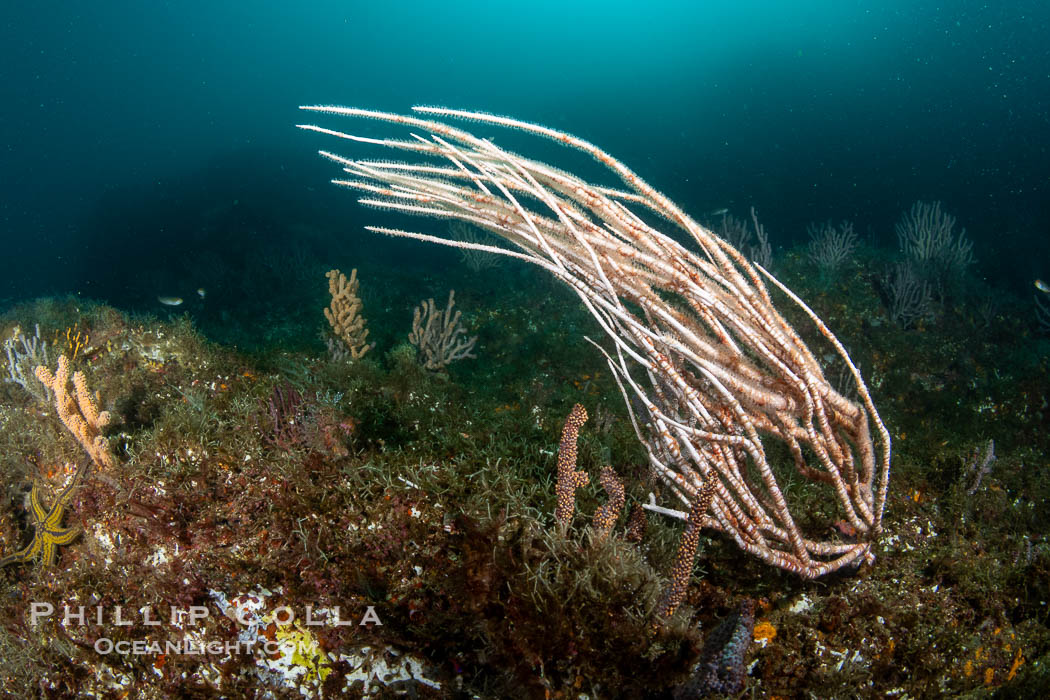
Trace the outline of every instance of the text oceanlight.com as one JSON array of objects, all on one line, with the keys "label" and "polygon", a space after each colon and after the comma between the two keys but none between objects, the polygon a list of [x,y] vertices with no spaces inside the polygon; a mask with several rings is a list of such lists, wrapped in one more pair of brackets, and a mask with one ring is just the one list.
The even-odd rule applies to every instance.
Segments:
[{"label": "text oceanlight.com", "polygon": [[103,655],[114,653],[121,655],[217,655],[252,654],[257,647],[269,656],[285,653],[302,653],[303,648],[308,646],[290,639],[282,642],[272,640],[218,641],[187,640],[158,642],[147,640],[124,640],[114,641],[104,636],[95,641],[94,650]]},{"label": "text oceanlight.com", "polygon": [[[114,653],[122,655],[152,654],[157,655],[214,655],[253,654],[258,648],[268,655],[300,651],[303,641],[293,639],[275,640],[264,637],[248,640],[243,637],[235,641],[211,641],[187,638],[162,642],[144,639],[115,641],[107,637],[99,637],[93,645],[96,652],[104,655]],[[138,624],[149,627],[159,627],[165,624],[181,629],[200,626],[211,614],[206,606],[171,607],[169,616],[163,621],[149,604],[137,610],[138,616],[126,612],[121,605],[107,610],[101,607],[70,606],[63,606],[61,621],[62,627],[111,625],[118,627],[126,627]],[[339,606],[314,610],[309,604],[304,611],[303,625],[333,627],[383,625],[373,606],[368,606],[358,621],[341,619]],[[34,627],[55,615],[55,607],[50,603],[32,602],[30,609],[30,623]],[[270,612],[270,619],[279,627],[286,627],[296,622],[296,613],[287,606],[281,606]],[[232,618],[247,628],[255,626],[250,613],[232,607]]]}]

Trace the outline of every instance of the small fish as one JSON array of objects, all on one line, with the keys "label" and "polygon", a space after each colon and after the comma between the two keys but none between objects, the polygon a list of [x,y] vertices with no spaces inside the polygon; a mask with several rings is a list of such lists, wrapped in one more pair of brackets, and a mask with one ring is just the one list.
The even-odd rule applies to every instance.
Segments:
[{"label": "small fish", "polygon": [[709,216],[722,216],[728,214],[729,210],[728,208],[720,208],[710,212]]},{"label": "small fish", "polygon": [[197,289],[197,293],[200,299],[203,300],[206,298],[206,290],[202,287]]},{"label": "small fish", "polygon": [[1050,285],[1040,279],[1036,279],[1034,282],[1035,287],[1040,291],[1046,293],[1050,293]]},{"label": "small fish", "polygon": [[171,306],[178,306],[182,304],[184,300],[180,297],[170,296],[158,296],[157,299],[158,302],[164,305]]}]

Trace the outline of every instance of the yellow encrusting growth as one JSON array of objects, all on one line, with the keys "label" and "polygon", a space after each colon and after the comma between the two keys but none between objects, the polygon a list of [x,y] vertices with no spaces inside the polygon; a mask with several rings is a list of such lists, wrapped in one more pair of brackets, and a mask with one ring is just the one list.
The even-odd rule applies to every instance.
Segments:
[{"label": "yellow encrusting growth", "polygon": [[764,620],[757,623],[753,630],[753,639],[757,642],[768,642],[773,640],[777,635],[777,629],[772,623],[767,620]]}]

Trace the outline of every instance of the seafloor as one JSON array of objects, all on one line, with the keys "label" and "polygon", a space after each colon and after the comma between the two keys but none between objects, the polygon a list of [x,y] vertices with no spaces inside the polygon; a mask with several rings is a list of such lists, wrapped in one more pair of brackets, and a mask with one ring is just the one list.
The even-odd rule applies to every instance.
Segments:
[{"label": "seafloor", "polygon": [[[1050,458],[1050,344],[1026,299],[966,282],[912,329],[889,320],[878,279],[886,260],[864,247],[838,276],[821,280],[799,250],[778,256],[778,274],[822,315],[860,365],[895,443],[885,530],[873,566],[808,582],[758,563],[721,536],[704,537],[686,602],[667,626],[652,623],[682,525],[651,514],[641,543],[624,538],[626,511],[654,489],[620,395],[598,352],[583,337],[600,331],[572,295],[530,268],[513,263],[472,273],[443,251],[448,269],[359,265],[364,310],[378,347],[356,363],[332,362],[320,337],[327,298],[324,270],[338,262],[311,258],[243,273],[256,286],[231,306],[236,290],[215,288],[177,311],[125,312],[78,297],[43,299],[11,306],[0,319],[0,336],[39,327],[53,357],[76,350],[74,364],[113,416],[105,433],[116,462],[111,470],[91,469],[70,500],[62,526],[81,528],[80,537],[57,549],[56,564],[15,563],[0,570],[0,674],[4,691],[16,697],[291,697],[314,696],[538,698],[669,697],[688,679],[708,633],[749,599],[757,609],[753,638],[744,658],[748,697],[1046,697],[1050,643]],[[36,482],[51,503],[68,468],[84,462],[84,453],[50,408],[13,383],[0,384],[0,552],[14,552],[32,540],[29,491]],[[476,355],[439,374],[422,369],[405,338],[420,295],[444,299],[452,285],[466,326],[480,336]],[[562,424],[576,402],[592,415],[580,433],[578,467],[591,473],[568,534],[553,527],[555,461]],[[206,653],[99,653],[100,642],[230,642],[247,640],[293,642],[296,652]],[[610,539],[594,538],[590,518],[604,499],[596,473],[607,462],[626,480],[629,505]],[[832,510],[817,503],[799,517],[809,526],[833,528]],[[56,611],[31,625],[31,612],[47,602]],[[85,606],[85,618],[63,619],[63,606]],[[785,305],[805,337],[816,342],[811,327]],[[208,611],[200,620],[180,614],[194,605]],[[981,470],[990,439],[997,459]],[[805,483],[788,485],[805,502]]]}]

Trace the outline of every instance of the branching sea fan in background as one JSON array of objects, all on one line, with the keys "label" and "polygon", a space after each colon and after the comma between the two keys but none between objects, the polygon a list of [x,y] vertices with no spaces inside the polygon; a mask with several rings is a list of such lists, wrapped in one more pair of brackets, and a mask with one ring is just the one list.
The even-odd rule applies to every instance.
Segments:
[{"label": "branching sea fan in background", "polygon": [[[694,220],[620,162],[588,142],[559,131],[503,117],[431,107],[416,107],[416,113],[517,129],[559,142],[593,157],[614,173],[629,189],[623,190],[589,183],[561,169],[506,151],[461,129],[430,119],[350,108],[324,106],[303,108],[330,115],[375,119],[417,130],[408,139],[364,137],[314,125],[302,128],[359,143],[377,145],[427,159],[422,162],[350,159],[322,150],[349,175],[335,182],[363,193],[361,203],[385,209],[472,223],[508,241],[516,250],[386,228],[367,227],[373,231],[524,259],[543,268],[573,288],[614,347],[602,350],[616,376],[652,468],[687,510],[708,483],[716,492],[702,524],[726,533],[743,549],[770,564],[810,578],[873,559],[872,546],[880,531],[890,468],[890,439],[860,374],[838,340],[810,309],[766,271]],[[854,381],[857,401],[844,397],[825,378],[818,360],[774,306],[765,282],[770,282],[801,308],[846,365]],[[795,472],[822,491],[823,501],[806,494],[805,502],[825,517],[792,513],[801,506],[780,487]],[[649,221],[688,235],[696,249],[687,248]],[[830,537],[827,516],[843,521]],[[766,448],[776,443],[784,446],[774,461]],[[686,512],[659,508],[683,518]]]},{"label": "branching sea fan in background", "polygon": [[408,340],[417,350],[418,358],[426,369],[437,371],[446,369],[452,362],[462,359],[477,357],[472,353],[478,336],[465,337],[466,331],[460,322],[462,313],[454,308],[454,290],[450,290],[447,307],[439,309],[432,298],[424,301],[414,310],[412,329],[408,336]]},{"label": "branching sea fan in background", "polygon": [[968,268],[975,262],[972,241],[967,238],[965,228],[955,232],[956,218],[942,211],[940,202],[927,203],[919,201],[913,204],[912,208],[904,214],[895,227],[900,248],[906,260],[913,264],[915,272],[922,281],[929,283],[938,298],[942,298],[965,274]]},{"label": "branching sea fan in background", "polygon": [[812,223],[806,228],[810,238],[807,254],[808,258],[817,266],[824,281],[829,280],[851,260],[858,244],[857,237],[853,230],[853,223],[844,220],[838,228],[830,221],[823,224]]}]

